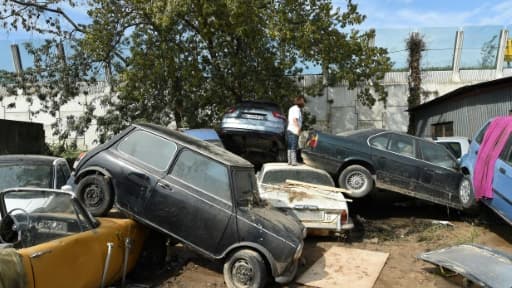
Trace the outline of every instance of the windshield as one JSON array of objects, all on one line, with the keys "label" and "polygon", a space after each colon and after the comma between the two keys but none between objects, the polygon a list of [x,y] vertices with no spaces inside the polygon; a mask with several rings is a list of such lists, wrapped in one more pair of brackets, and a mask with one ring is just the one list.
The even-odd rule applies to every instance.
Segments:
[{"label": "windshield", "polygon": [[313,184],[329,186],[335,186],[331,178],[328,174],[318,172],[318,171],[307,170],[297,169],[287,169],[285,170],[270,170],[266,171],[263,177],[262,182],[264,184],[282,184],[289,180],[299,181]]},{"label": "windshield", "polygon": [[255,175],[253,170],[240,170],[234,172],[235,182],[236,188],[236,192],[237,203],[239,207],[252,207],[259,206],[261,202],[259,196]]},{"label": "windshield", "polygon": [[[56,191],[31,190],[15,190],[3,193],[3,200],[5,208],[1,222],[3,227],[10,227],[9,223],[5,223],[10,221],[18,227],[17,231],[21,232],[14,236],[4,229],[0,229],[0,235],[2,239],[8,242],[19,242],[23,248],[28,247],[56,239],[92,229],[93,222],[87,213],[70,194]],[[20,242],[15,239],[7,239],[12,237],[17,238],[21,236]],[[5,213],[9,213],[8,217]]]},{"label": "windshield", "polygon": [[29,187],[48,188],[52,188],[52,165],[34,164],[17,164],[13,163],[11,164],[6,164],[0,165],[0,190],[17,187]]}]

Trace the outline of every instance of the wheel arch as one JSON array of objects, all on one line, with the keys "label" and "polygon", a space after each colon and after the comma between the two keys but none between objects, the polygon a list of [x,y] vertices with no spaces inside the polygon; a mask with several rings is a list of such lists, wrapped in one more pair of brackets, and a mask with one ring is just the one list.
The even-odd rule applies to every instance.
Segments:
[{"label": "wheel arch", "polygon": [[372,175],[373,177],[376,173],[376,171],[373,165],[370,161],[363,159],[356,158],[354,159],[350,159],[344,162],[339,168],[335,176],[336,176],[337,179],[345,169],[350,166],[354,165],[358,165],[362,166],[368,170]]},{"label": "wheel arch", "polygon": [[[112,176],[110,172],[104,168],[97,166],[91,166],[79,172],[75,177],[75,184],[79,184],[77,183],[82,179],[87,176],[98,174],[108,177],[109,179],[113,177]],[[110,181],[111,180],[107,181],[110,182]]]}]

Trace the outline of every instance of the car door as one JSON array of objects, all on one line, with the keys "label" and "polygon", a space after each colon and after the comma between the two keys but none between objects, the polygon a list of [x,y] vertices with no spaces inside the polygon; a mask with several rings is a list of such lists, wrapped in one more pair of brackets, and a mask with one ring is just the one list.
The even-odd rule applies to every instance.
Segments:
[{"label": "car door", "polygon": [[485,202],[500,212],[500,215],[504,215],[509,221],[512,221],[512,147],[512,134],[509,138],[508,142],[500,156],[495,163],[493,183],[493,198],[485,201]]},{"label": "car door", "polygon": [[424,199],[443,204],[455,204],[460,204],[458,190],[460,182],[463,176],[457,169],[457,161],[453,155],[444,147],[438,144],[422,140],[418,140],[421,156],[423,162],[421,175],[418,187],[418,191]]},{"label": "car door", "polygon": [[114,171],[112,179],[116,192],[116,201],[119,206],[139,216],[152,190],[160,178],[164,177],[173,158],[177,150],[177,144],[167,139],[148,131],[140,130],[135,130],[120,141],[118,145],[111,148],[113,155],[120,163],[112,162],[116,164],[110,171]]},{"label": "car door", "polygon": [[223,164],[195,151],[183,148],[169,172],[163,179],[159,180],[142,214],[146,220],[166,231],[183,241],[196,247],[210,254],[219,255],[229,245],[236,241],[232,214],[233,214],[229,168]]},{"label": "car door", "polygon": [[[417,183],[419,179],[421,170],[421,166],[418,159],[416,159],[416,146],[415,139],[409,136],[392,133],[385,133],[379,135],[388,137],[387,144],[384,138],[381,139],[376,137],[370,139],[370,144],[372,147],[372,159],[376,166],[377,182],[377,187],[405,194],[414,195]],[[386,143],[385,149],[383,144]]]}]

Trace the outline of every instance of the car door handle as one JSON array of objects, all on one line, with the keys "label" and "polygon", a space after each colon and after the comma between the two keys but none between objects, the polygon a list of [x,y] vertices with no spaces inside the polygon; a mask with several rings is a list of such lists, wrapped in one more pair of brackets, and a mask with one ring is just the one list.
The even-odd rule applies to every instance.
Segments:
[{"label": "car door handle", "polygon": [[500,173],[506,175],[506,170],[502,167],[501,166],[498,170]]},{"label": "car door handle", "polygon": [[162,188],[166,190],[171,191],[173,190],[171,186],[169,184],[160,182],[157,184]]}]

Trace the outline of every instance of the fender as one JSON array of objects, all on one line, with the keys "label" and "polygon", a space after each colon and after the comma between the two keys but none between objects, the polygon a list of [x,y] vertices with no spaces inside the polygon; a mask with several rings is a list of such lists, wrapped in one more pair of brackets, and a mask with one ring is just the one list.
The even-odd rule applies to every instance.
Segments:
[{"label": "fender", "polygon": [[[338,168],[338,175],[347,167],[351,165],[350,163],[365,163],[371,169],[368,169],[373,176],[375,173],[375,166],[371,158],[359,157],[360,156],[352,157],[354,156],[346,158],[344,162],[342,162]],[[361,165],[364,166],[366,165]]]},{"label": "fender", "polygon": [[[256,243],[248,242],[241,242],[233,245],[229,247],[221,254],[220,258],[224,258],[225,257],[233,251],[237,250],[239,248],[245,248],[249,247],[252,248],[263,255],[266,259],[270,265],[272,274],[274,277],[278,276],[279,272],[279,265],[272,256],[270,252],[267,249],[260,245]],[[283,269],[286,267],[282,267]]]},{"label": "fender", "polygon": [[112,177],[111,173],[109,172],[105,169],[101,167],[97,166],[93,166],[89,167],[80,171],[75,177],[75,183],[77,184],[82,177],[87,174],[90,174],[90,172],[98,172],[110,178]]}]

